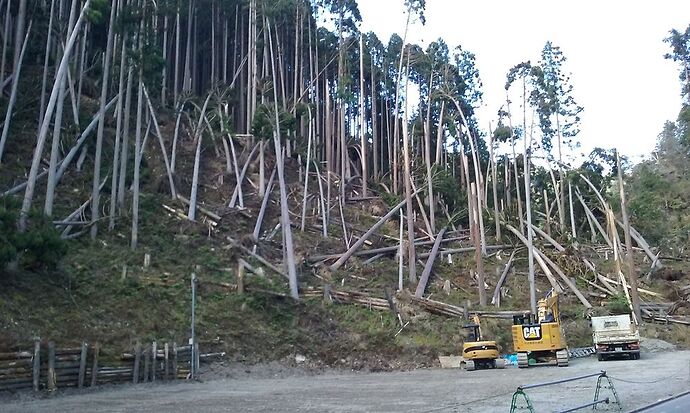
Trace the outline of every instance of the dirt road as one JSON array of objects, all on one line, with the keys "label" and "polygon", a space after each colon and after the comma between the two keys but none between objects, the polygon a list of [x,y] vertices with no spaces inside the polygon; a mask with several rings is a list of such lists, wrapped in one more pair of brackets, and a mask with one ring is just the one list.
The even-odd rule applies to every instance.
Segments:
[{"label": "dirt road", "polygon": [[[638,361],[626,360],[599,362],[593,357],[573,360],[568,368],[541,367],[522,370],[512,367],[501,370],[467,372],[456,370],[423,370],[389,373],[328,373],[316,376],[298,376],[283,378],[240,378],[193,383],[162,384],[112,387],[80,394],[58,395],[50,399],[22,401],[0,404],[0,412],[121,412],[144,411],[169,412],[459,412],[485,412],[508,411],[513,391],[518,385],[548,381],[598,372],[604,368],[612,378],[625,411],[690,389],[690,351],[674,351],[660,353],[647,353]],[[555,411],[592,401],[596,377],[585,380],[527,391],[537,412]]]}]

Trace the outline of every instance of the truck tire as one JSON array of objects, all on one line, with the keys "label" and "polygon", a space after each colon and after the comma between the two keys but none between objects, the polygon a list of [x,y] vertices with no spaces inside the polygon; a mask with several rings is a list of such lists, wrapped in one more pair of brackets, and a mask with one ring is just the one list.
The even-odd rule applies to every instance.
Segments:
[{"label": "truck tire", "polygon": [[597,354],[597,357],[598,361],[604,361],[605,359],[604,355],[602,354]]}]

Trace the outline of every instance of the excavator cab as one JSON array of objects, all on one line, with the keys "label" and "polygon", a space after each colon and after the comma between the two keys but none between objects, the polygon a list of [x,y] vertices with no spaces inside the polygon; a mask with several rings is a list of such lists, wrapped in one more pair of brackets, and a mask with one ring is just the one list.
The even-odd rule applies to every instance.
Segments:
[{"label": "excavator cab", "polygon": [[463,356],[465,369],[469,371],[477,369],[499,368],[503,368],[505,364],[503,360],[499,358],[499,352],[496,342],[492,340],[483,340],[480,322],[478,315],[473,315],[473,323],[462,326],[468,331],[467,339],[463,344]]},{"label": "excavator cab", "polygon": [[567,346],[561,326],[560,315],[558,307],[558,294],[552,290],[543,298],[538,301],[538,310],[536,315],[532,314],[514,317],[512,329],[513,346],[518,358],[518,367],[522,368],[540,364],[564,366],[568,366],[568,355]]}]

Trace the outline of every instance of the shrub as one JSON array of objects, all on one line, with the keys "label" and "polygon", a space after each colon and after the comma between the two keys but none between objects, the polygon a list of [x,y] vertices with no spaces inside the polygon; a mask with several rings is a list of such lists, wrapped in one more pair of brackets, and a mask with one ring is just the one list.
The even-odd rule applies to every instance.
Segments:
[{"label": "shrub", "polygon": [[27,230],[23,233],[18,231],[17,226],[19,218],[20,205],[16,199],[11,197],[0,198],[0,268],[4,268],[13,261],[17,261],[19,267],[23,269],[54,269],[67,251],[67,246],[50,222],[40,211],[32,210],[29,217]]}]

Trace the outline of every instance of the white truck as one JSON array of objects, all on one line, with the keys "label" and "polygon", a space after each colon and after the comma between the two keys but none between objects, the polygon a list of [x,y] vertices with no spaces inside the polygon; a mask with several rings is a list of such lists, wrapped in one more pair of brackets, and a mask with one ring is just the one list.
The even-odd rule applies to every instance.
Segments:
[{"label": "white truck", "polygon": [[599,362],[605,360],[612,356],[622,355],[626,355],[632,360],[639,359],[640,355],[640,338],[638,329],[636,324],[632,322],[629,314],[622,315],[591,317],[593,341]]}]

